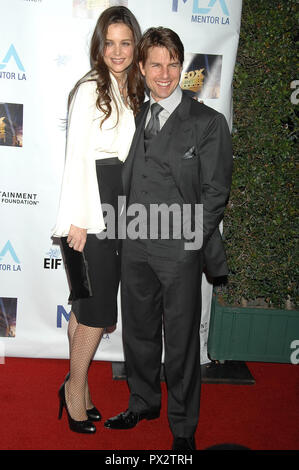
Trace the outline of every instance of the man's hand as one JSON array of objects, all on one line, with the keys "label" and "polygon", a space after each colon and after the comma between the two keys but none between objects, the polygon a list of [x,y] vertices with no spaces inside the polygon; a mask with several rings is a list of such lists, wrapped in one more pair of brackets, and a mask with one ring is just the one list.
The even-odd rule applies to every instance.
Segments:
[{"label": "man's hand", "polygon": [[69,233],[67,239],[67,244],[68,242],[70,248],[72,248],[77,251],[82,252],[84,248],[86,242],[87,234],[87,230],[82,228],[77,227],[73,225],[71,225]]}]

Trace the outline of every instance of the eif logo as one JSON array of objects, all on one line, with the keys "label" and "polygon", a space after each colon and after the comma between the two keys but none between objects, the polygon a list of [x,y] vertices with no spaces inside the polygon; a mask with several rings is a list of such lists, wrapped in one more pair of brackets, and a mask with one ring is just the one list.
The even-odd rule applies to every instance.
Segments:
[{"label": "eif logo", "polygon": [[20,73],[16,74],[15,72],[4,71],[11,63],[12,59],[14,61],[17,67],[21,72],[25,72],[25,69],[15,48],[13,44],[11,44],[4,57],[0,63],[0,78],[9,79],[11,79],[26,80],[26,76],[25,73]]},{"label": "eif logo", "polygon": [[60,265],[61,266],[62,266],[62,262],[61,253],[59,248],[51,248],[47,254],[47,256],[48,257],[44,258],[44,269],[58,269]]},{"label": "eif logo", "polygon": [[[0,270],[5,271],[21,271],[21,268],[19,259],[10,241],[7,241],[7,242],[2,249],[0,253]],[[4,257],[5,258],[7,259],[8,255],[10,258],[14,263],[1,263]]]},{"label": "eif logo", "polygon": [[[229,16],[229,12],[226,4],[226,0],[198,0],[193,0],[193,14],[200,14],[205,15],[209,14],[217,2],[218,3],[219,3],[222,10],[223,14]],[[173,0],[172,3],[172,11],[177,12],[178,10],[178,6],[179,0]],[[207,6],[205,8],[204,6],[200,7],[199,4],[203,6],[206,2]],[[185,3],[189,0],[182,0],[183,2],[184,3]],[[208,5],[207,3],[209,1]]]}]

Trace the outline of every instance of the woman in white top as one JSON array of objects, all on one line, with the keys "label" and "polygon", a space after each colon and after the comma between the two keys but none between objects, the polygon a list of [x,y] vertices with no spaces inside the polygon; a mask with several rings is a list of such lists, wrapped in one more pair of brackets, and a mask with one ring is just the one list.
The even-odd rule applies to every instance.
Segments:
[{"label": "woman in white top", "polygon": [[[117,226],[117,199],[122,195],[121,174],[121,166],[127,156],[135,129],[134,117],[144,99],[144,89],[143,80],[138,67],[136,50],[141,34],[140,28],[134,15],[125,7],[112,7],[105,10],[99,18],[92,37],[90,50],[91,70],[76,85],[70,94],[65,167],[57,222],[53,234],[56,238],[60,236],[65,252],[72,249],[70,258],[83,257],[88,267],[88,275],[91,295],[73,300],[71,314],[68,327],[68,335],[70,347],[70,371],[59,391],[60,404],[59,419],[66,408],[70,430],[82,433],[93,433],[97,430],[92,422],[101,420],[101,415],[91,400],[87,378],[89,366],[96,351],[105,328],[115,326],[117,319],[117,296],[120,273],[118,236],[113,234],[115,226],[111,227],[111,218],[105,216],[104,203],[115,209],[115,217]],[[67,270],[71,273],[76,268],[65,258]]]}]

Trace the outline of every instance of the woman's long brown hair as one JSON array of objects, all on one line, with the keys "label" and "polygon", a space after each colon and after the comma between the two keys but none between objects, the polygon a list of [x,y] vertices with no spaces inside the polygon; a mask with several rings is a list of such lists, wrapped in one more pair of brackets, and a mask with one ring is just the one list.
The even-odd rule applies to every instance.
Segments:
[{"label": "woman's long brown hair", "polygon": [[111,80],[109,70],[104,61],[104,53],[106,36],[109,25],[117,23],[122,23],[128,26],[132,32],[134,40],[134,53],[132,63],[128,70],[127,86],[128,88],[128,103],[136,116],[144,99],[144,81],[138,66],[138,58],[137,45],[141,37],[141,32],[140,27],[135,17],[128,8],[121,6],[115,6],[107,9],[101,14],[98,20],[91,40],[90,51],[90,58],[91,70],[77,82],[69,96],[69,105],[79,85],[87,81],[97,81],[97,96],[96,107],[105,114],[101,124],[110,117],[112,109],[111,102],[113,95],[111,92]]}]

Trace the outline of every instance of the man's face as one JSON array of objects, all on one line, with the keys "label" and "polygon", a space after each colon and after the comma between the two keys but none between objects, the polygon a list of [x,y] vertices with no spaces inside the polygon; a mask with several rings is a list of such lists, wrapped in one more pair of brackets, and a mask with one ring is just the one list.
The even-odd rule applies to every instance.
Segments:
[{"label": "man's face", "polygon": [[140,62],[139,64],[141,72],[145,78],[148,87],[149,87],[152,96],[157,102],[170,96],[178,85],[180,78],[182,67],[178,59],[176,58],[171,59],[169,52],[165,47],[154,46],[149,49],[147,59],[144,65]]}]

